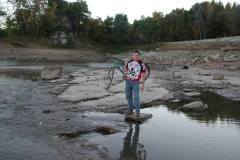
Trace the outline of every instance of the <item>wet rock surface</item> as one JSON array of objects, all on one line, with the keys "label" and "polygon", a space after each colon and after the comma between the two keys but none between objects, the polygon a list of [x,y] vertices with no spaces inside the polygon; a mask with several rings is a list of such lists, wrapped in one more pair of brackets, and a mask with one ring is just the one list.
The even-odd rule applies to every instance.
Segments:
[{"label": "wet rock surface", "polygon": [[[77,111],[86,111],[90,110],[94,111],[111,112],[117,112],[124,113],[127,108],[127,104],[125,94],[125,81],[122,80],[122,78],[118,79],[114,79],[116,84],[112,85],[110,89],[106,91],[104,88],[104,84],[103,77],[107,74],[107,70],[103,69],[88,69],[90,70],[85,70],[74,73],[73,75],[75,75],[74,79],[69,81],[68,84],[73,84],[64,91],[58,95],[58,98],[63,101],[66,101],[75,103],[75,106],[68,110]],[[173,98],[173,94],[163,87],[161,83],[161,80],[155,79],[154,75],[146,81],[146,86],[148,86],[145,91],[141,93],[141,104],[144,106],[149,106],[156,101],[163,102],[169,99]]]},{"label": "wet rock surface", "polygon": [[77,131],[87,132],[89,134],[93,133],[100,134],[112,134],[127,128],[127,126],[124,121],[124,116],[120,114],[85,112],[70,112],[66,111],[66,108],[70,108],[75,105],[59,101],[54,94],[49,93],[50,90],[55,87],[58,82],[53,83],[49,82],[33,81],[22,79],[14,79],[6,77],[1,77],[0,86],[0,91],[1,95],[0,100],[0,129],[1,133],[0,138],[0,143],[5,147],[0,147],[1,159],[21,159],[19,160],[32,159],[36,160],[49,159],[64,160],[69,158],[74,159],[104,159],[109,158],[108,151],[106,148],[93,143],[89,142],[89,138],[83,136],[77,137],[72,141],[62,137],[58,137],[59,133],[69,133]]},{"label": "wet rock surface", "polygon": [[140,115],[133,114],[127,115],[125,117],[125,121],[132,122],[143,123],[144,121],[148,121],[147,120],[152,118],[154,116],[152,114],[146,113],[140,113]]}]

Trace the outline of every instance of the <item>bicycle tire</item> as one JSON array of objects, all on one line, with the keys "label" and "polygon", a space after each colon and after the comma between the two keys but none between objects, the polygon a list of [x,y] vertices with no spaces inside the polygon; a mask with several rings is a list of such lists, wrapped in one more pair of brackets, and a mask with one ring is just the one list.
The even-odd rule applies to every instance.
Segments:
[{"label": "bicycle tire", "polygon": [[[145,78],[145,82],[149,77],[151,72],[150,67],[148,64],[145,64],[146,69]],[[140,82],[138,83],[142,83],[144,82]]]},{"label": "bicycle tire", "polygon": [[107,76],[104,77],[105,83],[105,90],[109,89],[111,85],[113,79],[114,73],[114,68],[110,68],[108,71],[108,72]]}]

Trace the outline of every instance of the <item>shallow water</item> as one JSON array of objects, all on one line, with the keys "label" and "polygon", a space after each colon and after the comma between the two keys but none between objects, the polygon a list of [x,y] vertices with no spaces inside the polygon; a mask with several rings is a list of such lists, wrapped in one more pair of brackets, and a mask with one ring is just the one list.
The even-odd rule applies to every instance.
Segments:
[{"label": "shallow water", "polygon": [[[155,106],[142,110],[144,112],[153,114],[153,118],[142,124],[129,124],[129,130],[125,130],[119,133],[111,135],[90,134],[85,136],[93,142],[107,147],[109,151],[110,156],[116,159],[137,159],[160,160],[240,160],[240,102],[236,102],[228,100],[214,94],[206,92],[199,98],[209,105],[209,112],[205,114],[187,114],[176,111],[166,106]],[[47,91],[48,86],[42,85],[36,79],[32,79],[33,74],[29,73],[23,77],[14,75],[10,76],[0,75],[0,160],[27,159],[34,159],[38,160],[47,159],[62,159],[59,156],[59,151],[57,147],[61,143],[60,147],[73,157],[78,151],[74,152],[66,148],[78,144],[78,140],[67,141],[59,141],[53,138],[56,134],[56,130],[62,125],[65,120],[65,115],[61,115],[61,112],[54,116],[50,114],[44,115],[41,110],[50,108],[56,110],[65,105],[58,101],[52,96]],[[0,67],[14,67],[39,68],[47,63],[7,61],[0,61]],[[68,67],[70,71],[86,67],[104,67],[106,64],[84,64],[85,66],[79,64],[63,63]],[[43,121],[43,128],[38,122]],[[67,143],[68,147],[64,148]],[[96,114],[89,114],[94,116]]]},{"label": "shallow water", "polygon": [[63,68],[68,68],[72,69],[76,67],[88,67],[105,68],[107,66],[109,66],[104,63],[81,63],[69,61],[65,61],[49,60],[35,60],[37,61],[29,60],[17,60],[15,59],[11,60],[8,59],[4,60],[0,60],[0,67],[11,67],[28,68],[41,68],[42,66],[49,65],[62,65],[65,67]]},{"label": "shallow water", "polygon": [[110,149],[110,152],[113,157],[123,159],[129,158],[138,159],[144,159],[143,157],[150,160],[180,160],[178,159],[190,160],[240,160],[240,154],[239,150],[240,144],[240,122],[239,124],[240,116],[240,103],[230,101],[216,95],[208,93],[206,93],[200,98],[209,104],[210,110],[208,114],[185,114],[181,112],[173,111],[166,106],[163,105],[145,109],[142,110],[144,112],[153,114],[153,118],[142,124],[129,124],[131,129],[128,130],[123,133],[107,136],[97,136],[92,139],[92,141],[103,145]]}]

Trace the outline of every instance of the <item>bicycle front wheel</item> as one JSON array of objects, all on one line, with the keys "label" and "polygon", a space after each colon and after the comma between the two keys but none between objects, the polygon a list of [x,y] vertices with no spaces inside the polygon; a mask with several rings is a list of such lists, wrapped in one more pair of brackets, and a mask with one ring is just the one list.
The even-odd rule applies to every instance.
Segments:
[{"label": "bicycle front wheel", "polygon": [[114,68],[110,68],[108,71],[107,75],[104,77],[104,80],[105,90],[109,89],[111,85],[113,79],[114,73]]}]

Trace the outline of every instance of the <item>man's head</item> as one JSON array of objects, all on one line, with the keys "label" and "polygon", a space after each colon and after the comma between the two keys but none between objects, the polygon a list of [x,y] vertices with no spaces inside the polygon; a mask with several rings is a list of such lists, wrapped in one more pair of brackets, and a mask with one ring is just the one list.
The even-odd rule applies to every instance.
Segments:
[{"label": "man's head", "polygon": [[132,54],[132,58],[134,61],[138,61],[142,59],[141,58],[140,51],[136,50],[137,51],[133,51]]}]

